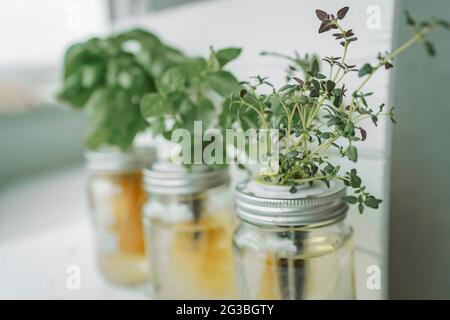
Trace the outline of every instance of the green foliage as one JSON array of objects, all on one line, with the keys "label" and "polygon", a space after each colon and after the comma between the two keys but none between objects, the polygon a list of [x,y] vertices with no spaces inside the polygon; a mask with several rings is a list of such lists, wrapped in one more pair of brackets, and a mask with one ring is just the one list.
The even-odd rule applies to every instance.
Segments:
[{"label": "green foliage", "polygon": [[369,63],[365,63],[367,64],[364,64],[362,68],[360,69],[358,73],[359,77],[362,77],[366,75],[371,73],[373,69],[372,67]]},{"label": "green foliage", "polygon": [[[349,160],[353,162],[357,162],[358,157],[357,148],[355,146],[349,145],[346,152],[347,155]],[[350,121],[349,123],[351,123]]]},{"label": "green foliage", "polygon": [[[232,96],[239,94],[240,84],[233,74],[223,69],[224,66],[239,56],[241,49],[235,48],[227,48],[216,51],[211,48],[210,56],[206,59],[202,57],[193,57],[187,58],[181,63],[163,73],[156,83],[157,92],[144,95],[140,107],[143,117],[151,124],[153,135],[161,135],[170,140],[174,130],[181,128],[189,130],[194,139],[194,121],[202,121],[203,129],[216,128],[225,128],[232,123],[233,119],[229,117],[228,109],[223,107]],[[193,145],[198,141],[193,140]]]},{"label": "green foliage", "polygon": [[[344,29],[341,23],[350,8],[344,7],[334,15],[321,10],[315,10],[320,22],[319,33],[325,33],[334,30],[333,36],[343,47],[343,55],[338,57],[329,56],[322,59],[327,68],[322,67],[317,56],[305,55],[303,59],[297,54],[293,57],[276,53],[265,52],[261,54],[281,57],[288,60],[287,81],[281,88],[277,89],[265,77],[255,76],[251,82],[243,82],[239,94],[235,94],[229,102],[227,123],[237,122],[245,130],[250,128],[261,129],[278,129],[280,152],[278,166],[278,171],[265,174],[260,178],[268,183],[291,186],[290,191],[297,192],[296,186],[320,181],[329,186],[331,180],[338,179],[354,190],[354,194],[343,197],[346,202],[357,205],[361,214],[365,207],[377,209],[381,201],[367,191],[355,168],[344,174],[340,174],[340,167],[332,163],[329,157],[331,151],[353,162],[358,161],[358,150],[354,142],[367,140],[367,132],[362,126],[364,120],[369,118],[376,127],[380,117],[385,116],[395,122],[393,108],[385,113],[383,104],[378,107],[371,106],[369,99],[373,92],[363,92],[364,87],[373,74],[382,67],[390,70],[393,66],[392,61],[402,52],[417,42],[423,42],[427,34],[437,25],[447,28],[448,24],[441,20],[434,19],[419,26],[408,17],[408,23],[416,28],[413,36],[401,46],[392,52],[378,55],[378,64],[365,63],[359,70],[347,61],[349,47],[357,40],[352,29]],[[350,91],[344,82],[345,77],[352,72],[357,72],[359,76],[364,78],[359,86]],[[434,47],[424,42],[430,54],[434,54]]]},{"label": "green foliage", "polygon": [[133,101],[132,96],[128,90],[117,88],[103,87],[95,91],[85,107],[85,111],[89,121],[89,130],[87,140],[87,146],[94,147],[104,144],[116,146],[125,149],[131,145],[136,134],[146,128],[147,124],[139,113],[139,104]]},{"label": "green foliage", "polygon": [[89,124],[89,129],[86,143],[88,148],[94,149],[103,144],[118,146],[123,149],[130,147],[136,134],[146,128],[147,124],[141,116],[139,108],[141,97],[146,93],[156,91],[156,82],[165,70],[182,62],[185,58],[181,52],[164,44],[154,35],[138,28],[102,39],[98,38],[89,39],[85,42],[72,45],[66,52],[64,62],[63,85],[58,95],[60,101],[78,109],[85,109]]},{"label": "green foliage", "polygon": [[241,53],[242,49],[240,48],[225,48],[212,53],[216,56],[215,57],[219,62],[222,68],[224,66],[231,61],[236,59],[237,58],[238,58]]}]

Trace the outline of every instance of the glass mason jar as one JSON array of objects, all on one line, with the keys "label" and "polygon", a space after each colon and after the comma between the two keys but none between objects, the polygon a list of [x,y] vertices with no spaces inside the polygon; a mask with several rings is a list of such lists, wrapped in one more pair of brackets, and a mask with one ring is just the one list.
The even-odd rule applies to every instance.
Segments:
[{"label": "glass mason jar", "polygon": [[148,277],[148,268],[145,253],[142,220],[142,208],[146,200],[146,196],[143,185],[142,168],[152,162],[155,157],[155,150],[151,148],[134,148],[126,152],[122,152],[116,149],[106,149],[95,151],[87,151],[86,157],[89,174],[87,189],[92,218],[94,222],[99,266],[106,278],[117,284],[135,285],[146,281]]},{"label": "glass mason jar", "polygon": [[296,193],[289,192],[290,187],[269,185],[250,180],[237,186],[236,199],[236,210],[240,222],[233,236],[233,249],[236,268],[236,275],[238,299],[281,299],[286,300],[321,299],[355,299],[353,251],[352,238],[353,230],[344,221],[349,206],[341,199],[345,194],[345,187],[340,181],[332,181],[329,190],[323,183],[316,183],[311,186],[299,186]]},{"label": "glass mason jar", "polygon": [[231,299],[235,297],[234,271],[231,242],[235,221],[229,197],[229,175],[227,169],[213,170],[203,166],[194,166],[190,169],[172,164],[160,162],[145,171],[145,185],[151,199],[144,209],[144,227],[155,299]]}]

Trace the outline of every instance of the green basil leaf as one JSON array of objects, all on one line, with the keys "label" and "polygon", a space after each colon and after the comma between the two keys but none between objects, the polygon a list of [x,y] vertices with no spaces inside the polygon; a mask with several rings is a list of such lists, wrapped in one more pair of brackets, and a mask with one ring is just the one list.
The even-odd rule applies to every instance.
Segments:
[{"label": "green basil leaf", "polygon": [[157,82],[157,87],[159,91],[163,93],[167,93],[175,91],[183,91],[186,85],[187,77],[185,73],[181,67],[175,67],[166,71],[162,76]]},{"label": "green basil leaf", "polygon": [[143,117],[145,118],[149,118],[161,116],[168,111],[166,107],[167,107],[167,102],[166,104],[165,100],[160,94],[156,93],[151,93],[144,95],[141,101],[140,108]]},{"label": "green basil leaf", "polygon": [[225,49],[221,49],[216,52],[216,56],[219,62],[222,67],[224,66],[231,61],[237,58],[238,58],[242,51],[242,49],[240,48],[223,48]]},{"label": "green basil leaf", "polygon": [[210,74],[208,78],[209,84],[213,90],[223,97],[229,97],[233,95],[233,94],[238,95],[241,88],[236,78],[229,72],[221,70]]}]

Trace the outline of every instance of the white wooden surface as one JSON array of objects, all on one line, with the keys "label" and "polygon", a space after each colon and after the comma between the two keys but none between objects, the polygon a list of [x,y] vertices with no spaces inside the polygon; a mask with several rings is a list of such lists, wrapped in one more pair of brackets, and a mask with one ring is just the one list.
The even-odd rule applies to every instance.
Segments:
[{"label": "white wooden surface", "polygon": [[[0,193],[0,299],[144,299],[152,298],[146,288],[125,289],[108,283],[98,270],[95,259],[93,232],[85,202],[84,187],[85,173],[83,168],[79,166],[23,181]],[[358,298],[365,299],[380,298],[380,291],[370,291],[365,286],[366,277],[365,270],[369,265],[377,263],[377,256],[371,252],[357,247],[356,260],[356,274]],[[69,266],[79,266],[81,274],[81,288],[77,290],[68,289],[67,282],[70,276],[67,272]],[[355,225],[355,229],[359,230],[359,225]]]},{"label": "white wooden surface", "polygon": [[[130,290],[112,285],[105,280],[97,268],[94,251],[94,239],[86,204],[84,189],[85,174],[83,168],[77,166],[46,175],[32,178],[13,185],[7,190],[0,190],[0,299],[141,299],[148,296],[143,289]],[[79,266],[81,276],[81,290],[70,290],[67,284],[70,274],[66,273],[69,266]]]}]

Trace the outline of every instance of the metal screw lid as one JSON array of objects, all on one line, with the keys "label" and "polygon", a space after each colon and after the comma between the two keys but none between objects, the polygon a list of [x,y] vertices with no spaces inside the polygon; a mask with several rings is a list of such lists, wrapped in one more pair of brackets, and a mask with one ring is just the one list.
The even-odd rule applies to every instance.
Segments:
[{"label": "metal screw lid", "polygon": [[228,184],[230,180],[229,173],[227,168],[219,169],[212,169],[205,165],[194,165],[189,168],[181,165],[176,165],[170,162],[156,162],[148,168],[144,170],[144,181],[146,190],[150,193],[165,194],[189,194],[201,192],[223,185]]},{"label": "metal screw lid", "polygon": [[240,183],[236,189],[236,208],[238,217],[243,220],[257,224],[277,226],[302,226],[316,224],[327,224],[345,217],[348,206],[342,199],[345,194],[345,185],[340,181],[331,181],[329,189],[322,183],[315,183],[311,186],[307,185],[297,187],[298,191],[294,193],[289,192],[290,186],[285,186],[271,185],[253,180]]},{"label": "metal screw lid", "polygon": [[123,151],[117,148],[107,147],[109,148],[103,148],[96,150],[89,150],[85,152],[85,157],[87,161],[88,170],[100,172],[119,172],[139,170],[152,163],[156,158],[156,150],[152,147],[136,147]]}]

